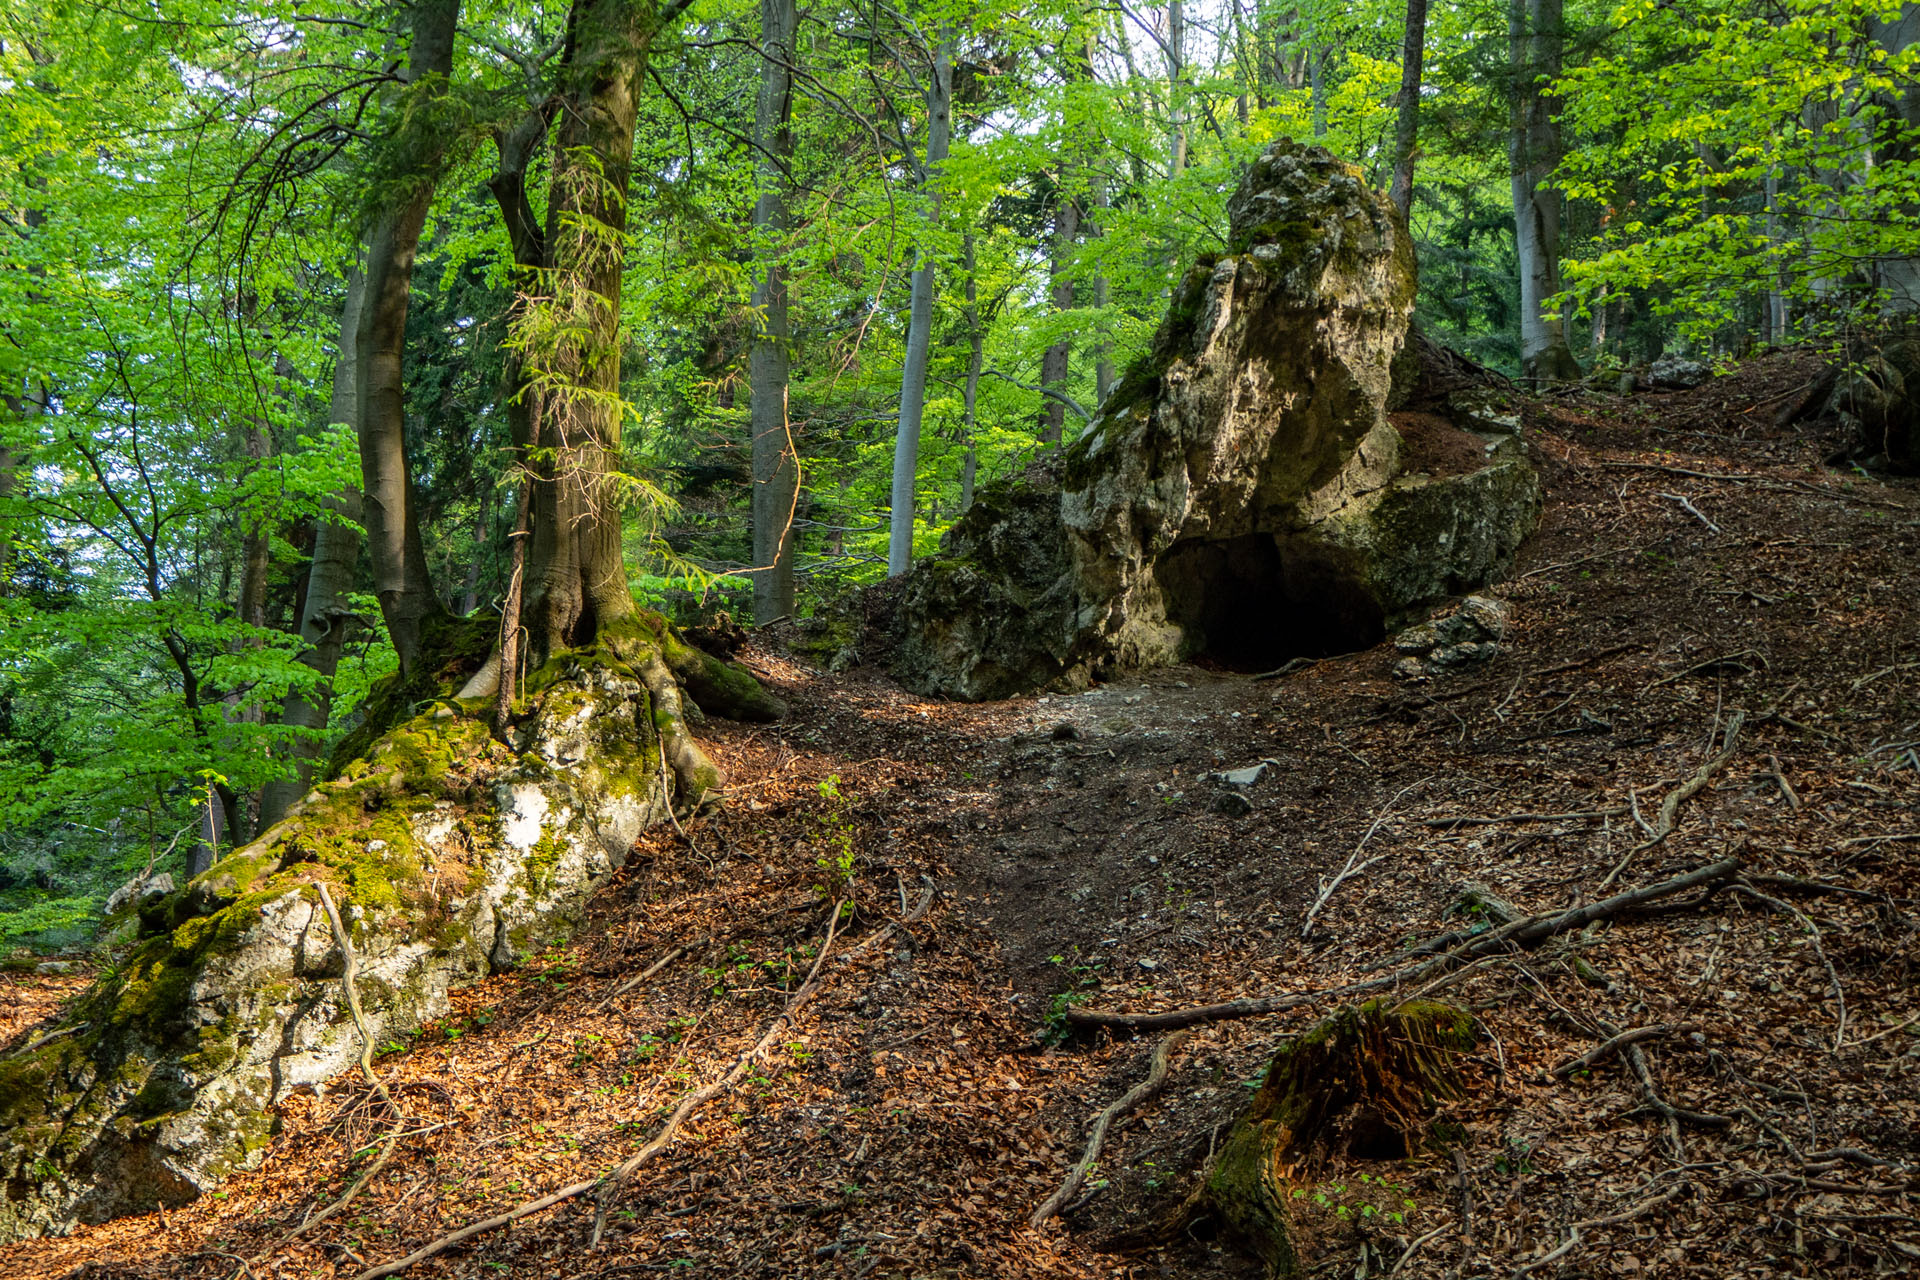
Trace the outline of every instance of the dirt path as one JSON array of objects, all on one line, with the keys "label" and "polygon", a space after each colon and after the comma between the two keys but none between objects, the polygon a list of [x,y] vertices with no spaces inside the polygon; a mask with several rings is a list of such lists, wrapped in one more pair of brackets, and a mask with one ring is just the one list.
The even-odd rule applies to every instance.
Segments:
[{"label": "dirt path", "polygon": [[[1411,1239],[1433,1233],[1400,1275],[1509,1275],[1598,1218],[1560,1258],[1570,1275],[1892,1275],[1920,1263],[1920,1084],[1920,1014],[1913,898],[1920,848],[1920,488],[1818,469],[1827,441],[1767,435],[1764,407],[1808,373],[1782,355],[1685,395],[1534,409],[1527,424],[1549,486],[1548,522],[1499,596],[1512,614],[1508,642],[1481,668],[1416,683],[1395,679],[1390,645],[1271,680],[1183,667],[1085,692],[975,707],[922,702],[867,671],[829,678],[765,653],[753,659],[796,703],[792,721],[765,728],[714,727],[715,753],[738,781],[726,816],[646,842],[576,943],[460,995],[458,1013],[378,1064],[422,1129],[358,1202],[309,1238],[273,1251],[278,1236],[351,1181],[347,1156],[377,1133],[353,1080],[287,1101],[267,1166],[189,1208],[0,1251],[4,1276],[347,1276],[467,1222],[616,1163],[646,1139],[674,1098],[719,1073],[760,1033],[815,954],[841,850],[855,854],[860,916],[793,1036],[624,1190],[600,1251],[584,1253],[591,1208],[570,1203],[420,1267],[445,1276],[1232,1276],[1257,1274],[1233,1247],[1199,1229],[1153,1240],[1279,1041],[1312,1013],[1213,1025],[1184,1046],[1163,1097],[1119,1127],[1086,1200],[1040,1234],[1023,1224],[1078,1154],[1090,1116],[1145,1074],[1150,1041],[1060,1038],[1062,1000],[1141,1010],[1328,987],[1446,928],[1463,881],[1530,910],[1591,898],[1676,787],[1699,771],[1743,716],[1730,760],[1678,811],[1675,832],[1618,874],[1630,887],[1731,854],[1759,875],[1811,878],[1847,891],[1805,894],[1775,879],[1760,887],[1801,914],[1728,893],[1702,908],[1619,923],[1476,973],[1452,990],[1482,1021],[1458,1155],[1336,1164],[1298,1202],[1305,1257],[1324,1274],[1384,1273]],[[1617,1058],[1561,1081],[1543,1073],[1621,1026],[1696,1026],[1644,1045],[1652,1081],[1672,1104],[1729,1121],[1671,1132]],[[1302,939],[1307,905],[1368,832],[1366,873],[1342,885]],[[928,884],[939,893],[924,922],[867,943]],[[1259,780],[1238,788],[1210,775],[1265,763]]]}]

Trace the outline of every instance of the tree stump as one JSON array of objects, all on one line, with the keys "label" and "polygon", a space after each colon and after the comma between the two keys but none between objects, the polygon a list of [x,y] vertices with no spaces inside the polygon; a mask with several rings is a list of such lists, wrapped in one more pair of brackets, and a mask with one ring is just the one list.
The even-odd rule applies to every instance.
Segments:
[{"label": "tree stump", "polygon": [[1263,1260],[1274,1280],[1300,1272],[1291,1231],[1292,1192],[1330,1159],[1395,1160],[1411,1156],[1430,1142],[1429,1124],[1437,1103],[1463,1094],[1455,1055],[1472,1044],[1475,1026],[1469,1014],[1446,1004],[1417,1000],[1393,1007],[1377,1001],[1339,1010],[1281,1048],[1270,1063],[1265,1080],[1226,1141],[1205,1182],[1197,1208],[1212,1215]]}]

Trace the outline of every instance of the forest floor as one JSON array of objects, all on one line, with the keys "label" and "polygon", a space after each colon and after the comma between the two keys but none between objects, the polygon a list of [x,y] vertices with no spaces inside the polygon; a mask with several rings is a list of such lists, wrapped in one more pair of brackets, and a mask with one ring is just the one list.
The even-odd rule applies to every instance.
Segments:
[{"label": "forest floor", "polygon": [[[356,1077],[287,1100],[266,1164],[189,1207],[0,1249],[5,1277],[344,1277],[627,1158],[689,1087],[719,1076],[768,1026],[819,949],[839,850],[856,857],[858,918],[833,943],[818,994],[739,1087],[706,1107],[618,1193],[600,1247],[589,1251],[592,1199],[572,1200],[419,1264],[418,1276],[1005,1277],[1240,1277],[1259,1269],[1202,1224],[1143,1242],[1182,1200],[1276,1046],[1330,1005],[1200,1027],[1176,1053],[1167,1090],[1118,1125],[1083,1198],[1043,1231],[1025,1225],[1081,1152],[1092,1115],[1145,1076],[1153,1039],[1060,1034],[1062,998],[1136,1012],[1333,987],[1447,929],[1463,881],[1536,912],[1618,891],[1736,856],[1754,885],[1603,925],[1475,969],[1447,991],[1480,1020],[1455,1154],[1386,1162],[1339,1156],[1304,1187],[1295,1223],[1310,1274],[1385,1275],[1419,1237],[1399,1276],[1874,1276],[1920,1268],[1920,932],[1920,485],[1822,467],[1835,440],[1769,428],[1773,412],[1813,371],[1805,357],[1776,353],[1689,393],[1535,403],[1526,426],[1548,489],[1545,523],[1498,596],[1512,613],[1509,637],[1489,664],[1414,684],[1395,678],[1390,643],[1271,680],[1189,666],[1067,694],[972,706],[923,701],[864,669],[829,677],[772,652],[747,653],[796,709],[784,724],[707,729],[734,786],[723,815],[646,839],[573,943],[456,995],[456,1012],[377,1061],[418,1132],[349,1208],[291,1244],[281,1237],[353,1181],[352,1155],[379,1135]],[[1621,1028],[1675,1027],[1640,1046],[1658,1096],[1698,1117],[1669,1124],[1619,1054],[1562,1078],[1548,1072]],[[1678,809],[1671,836],[1628,857],[1669,798],[1730,743],[1732,753]],[[1321,884],[1363,847],[1364,871],[1341,884],[1300,936]],[[1274,761],[1237,804],[1212,772]],[[916,924],[884,932],[930,886],[933,906]]]}]

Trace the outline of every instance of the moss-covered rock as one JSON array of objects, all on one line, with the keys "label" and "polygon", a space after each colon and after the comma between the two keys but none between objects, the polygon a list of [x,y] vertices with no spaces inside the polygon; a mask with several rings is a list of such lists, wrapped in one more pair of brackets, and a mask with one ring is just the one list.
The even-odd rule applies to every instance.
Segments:
[{"label": "moss-covered rock", "polygon": [[192,1199],[261,1156],[275,1100],[350,1067],[359,1050],[340,981],[344,960],[313,886],[324,882],[339,905],[360,965],[359,997],[376,1036],[408,1029],[445,1012],[447,992],[567,933],[582,917],[589,894],[621,864],[635,836],[677,802],[690,806],[710,797],[722,779],[687,735],[680,685],[699,689],[708,711],[764,719],[781,709],[745,672],[687,647],[656,614],[610,626],[594,646],[558,655],[528,679],[511,724],[497,734],[486,699],[450,696],[486,657],[478,626],[445,627],[434,680],[391,685],[369,722],[385,726],[272,829],[168,897],[141,905],[138,943],[78,1004],[58,1038],[0,1061],[0,1239],[24,1237]]},{"label": "moss-covered rock", "polygon": [[1279,1049],[1248,1107],[1224,1143],[1206,1179],[1202,1206],[1266,1262],[1269,1277],[1290,1277],[1300,1273],[1289,1227],[1293,1195],[1331,1155],[1367,1160],[1403,1159],[1430,1143],[1429,1123],[1438,1103],[1461,1096],[1456,1054],[1472,1045],[1476,1030],[1469,1014],[1439,1002],[1413,1001],[1392,1008],[1378,1001],[1340,1010]]}]

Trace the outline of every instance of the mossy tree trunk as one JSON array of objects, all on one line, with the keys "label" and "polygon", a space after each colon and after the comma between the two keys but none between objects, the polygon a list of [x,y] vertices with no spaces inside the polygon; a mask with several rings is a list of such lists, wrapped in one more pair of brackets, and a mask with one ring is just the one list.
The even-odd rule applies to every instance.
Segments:
[{"label": "mossy tree trunk", "polygon": [[633,613],[622,547],[626,488],[621,482],[620,309],[628,194],[638,95],[654,26],[652,7],[623,0],[598,0],[577,6],[571,51],[562,74],[539,298],[525,302],[515,319],[525,402],[540,421],[544,446],[533,457],[532,527],[522,620],[535,666],[562,649],[591,642],[601,629]]},{"label": "mossy tree trunk", "polygon": [[1429,1141],[1429,1121],[1438,1102],[1459,1097],[1462,1091],[1455,1054],[1473,1043],[1474,1027],[1469,1014],[1437,1002],[1415,1001],[1390,1008],[1380,1001],[1340,1010],[1281,1048],[1270,1063],[1265,1080],[1223,1146],[1201,1192],[1199,1208],[1210,1213],[1263,1260],[1273,1280],[1300,1273],[1290,1227],[1294,1191],[1329,1159],[1386,1160],[1405,1158]]}]

